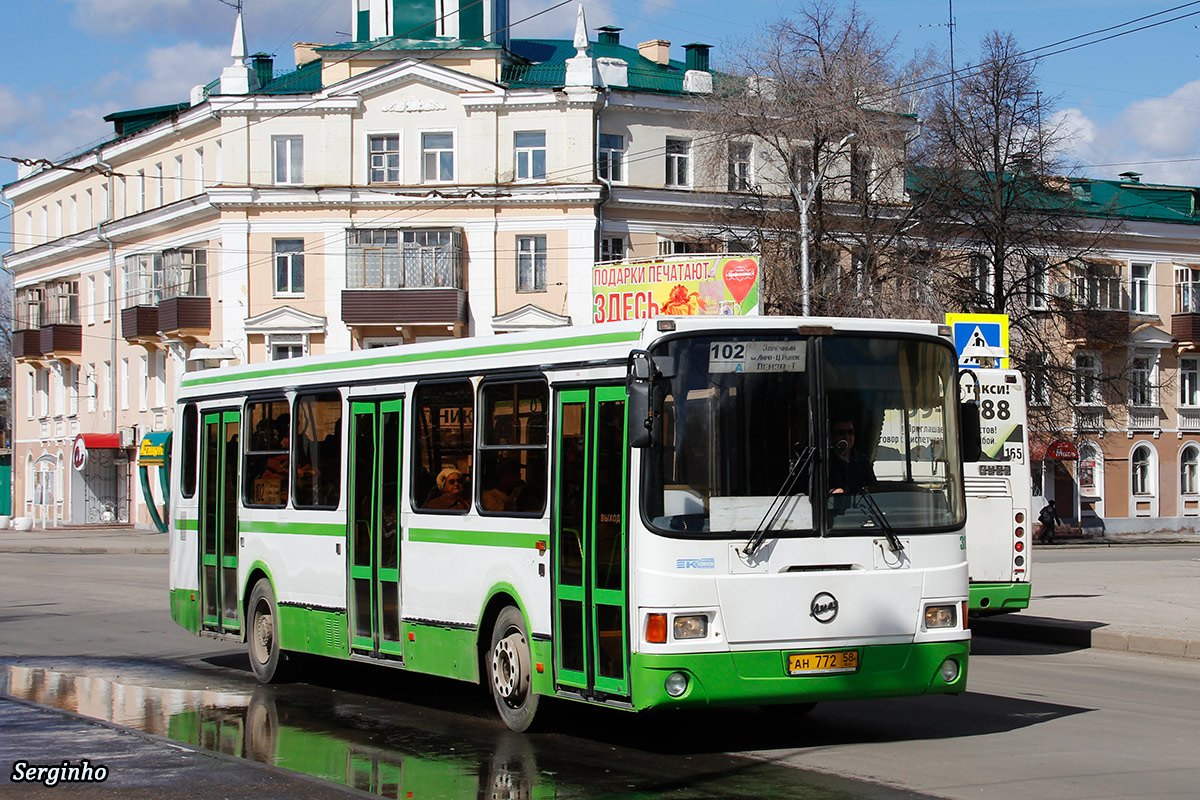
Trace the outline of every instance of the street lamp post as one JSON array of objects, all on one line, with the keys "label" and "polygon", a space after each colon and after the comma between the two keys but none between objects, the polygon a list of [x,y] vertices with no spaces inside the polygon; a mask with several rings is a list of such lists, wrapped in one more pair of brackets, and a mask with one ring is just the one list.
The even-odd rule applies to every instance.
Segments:
[{"label": "street lamp post", "polygon": [[847,143],[856,137],[856,133],[852,132],[842,138],[822,166],[805,196],[800,196],[799,188],[794,182],[790,185],[795,202],[800,206],[801,268],[802,316],[811,315],[810,293],[809,238],[808,210],[817,188],[820,184],[829,165]]}]

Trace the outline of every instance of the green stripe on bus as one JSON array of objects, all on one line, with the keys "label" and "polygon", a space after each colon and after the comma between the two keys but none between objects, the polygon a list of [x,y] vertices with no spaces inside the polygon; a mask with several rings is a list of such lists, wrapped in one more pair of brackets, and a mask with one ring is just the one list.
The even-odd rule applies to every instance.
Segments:
[{"label": "green stripe on bus", "polygon": [[183,380],[183,385],[190,388],[240,380],[288,375],[288,376],[342,369],[349,367],[358,368],[416,363],[430,361],[506,353],[568,348],[636,341],[641,337],[640,332],[621,331],[603,334],[577,336],[551,342],[535,342],[520,344],[483,345],[445,352],[406,354],[367,358],[349,363],[344,362],[326,363],[264,369],[238,374],[220,374]]},{"label": "green stripe on bus", "polygon": [[310,523],[239,520],[239,532],[246,533],[291,534],[333,536],[345,536],[347,527],[342,523]]},{"label": "green stripe on bus", "polygon": [[178,518],[175,521],[176,528],[180,530],[198,530],[198,519]]},{"label": "green stripe on bus", "polygon": [[539,541],[546,542],[546,536],[542,534],[532,534],[495,531],[463,530],[447,530],[410,528],[408,532],[408,541],[435,543],[521,548],[535,548]]}]

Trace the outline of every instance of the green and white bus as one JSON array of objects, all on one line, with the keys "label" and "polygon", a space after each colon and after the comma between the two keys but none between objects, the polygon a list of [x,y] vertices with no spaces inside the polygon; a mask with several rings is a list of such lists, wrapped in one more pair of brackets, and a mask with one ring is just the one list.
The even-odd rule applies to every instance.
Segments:
[{"label": "green and white bus", "polygon": [[[312,653],[487,684],[505,724],[517,731],[529,726],[543,696],[628,709],[755,704],[804,710],[821,700],[965,692],[969,646],[962,444],[955,352],[942,327],[922,322],[768,317],[673,317],[649,321],[412,345],[190,373],[182,379],[173,448],[170,586],[172,618],[194,633],[248,642],[251,666],[261,681],[277,680],[291,653]],[[889,460],[869,486],[833,489],[829,419],[853,421],[863,457]],[[899,420],[901,433],[879,444],[886,420]]]},{"label": "green and white bus", "polygon": [[[1015,370],[982,368],[970,370],[978,382],[978,409],[980,418],[981,452],[978,460],[968,460],[964,466],[968,516],[967,550],[970,576],[970,613],[982,615],[1018,611],[1028,607],[1031,595],[1032,549],[1029,544],[1033,536],[1032,487],[1025,386],[1021,373]],[[975,382],[962,379],[965,394],[975,393]]]}]

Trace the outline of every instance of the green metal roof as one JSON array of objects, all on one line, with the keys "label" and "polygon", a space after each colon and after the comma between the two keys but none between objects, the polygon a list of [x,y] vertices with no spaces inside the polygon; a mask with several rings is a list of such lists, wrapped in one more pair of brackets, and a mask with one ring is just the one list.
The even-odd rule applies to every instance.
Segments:
[{"label": "green metal roof", "polygon": [[318,92],[322,87],[321,78],[322,72],[320,60],[314,60],[307,63],[290,72],[277,75],[256,93],[261,94],[278,95],[287,94],[306,94]]},{"label": "green metal roof", "polygon": [[363,52],[372,51],[381,52],[419,50],[490,50],[501,49],[501,45],[484,40],[467,40],[443,38],[429,39],[390,38],[359,42],[357,41],[325,46],[317,48],[317,52]]},{"label": "green metal roof", "polygon": [[[561,87],[565,85],[566,61],[577,54],[572,40],[542,39],[519,39],[510,42],[509,50],[524,62],[506,66],[502,79],[512,87]],[[685,62],[672,60],[665,66],[644,57],[637,49],[625,46],[590,42],[589,47],[593,58],[614,58],[624,60],[628,66],[628,89],[669,94],[684,94],[683,81],[687,68]]]},{"label": "green metal roof", "polygon": [[190,107],[189,103],[173,104],[116,112],[104,116],[104,121],[113,122],[118,137],[127,136],[150,127],[158,122],[171,117],[180,112]]}]

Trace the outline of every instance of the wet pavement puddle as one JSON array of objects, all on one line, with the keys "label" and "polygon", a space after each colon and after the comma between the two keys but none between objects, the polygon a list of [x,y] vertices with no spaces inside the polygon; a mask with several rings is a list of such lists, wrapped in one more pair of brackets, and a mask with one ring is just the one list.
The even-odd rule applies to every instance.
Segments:
[{"label": "wet pavement puddle", "polygon": [[[202,671],[159,663],[24,658],[18,663],[0,663],[0,694],[145,732],[193,747],[279,767],[373,795],[400,800],[537,800],[543,798],[676,798],[680,800],[728,798],[807,800],[847,800],[851,798],[912,798],[918,795],[721,753],[667,753],[628,748],[571,734],[512,734],[493,721],[394,700],[303,684],[260,686],[244,675],[226,670]],[[626,714],[610,715],[617,725],[640,726],[642,718]],[[655,731],[671,728],[659,719]]]}]

